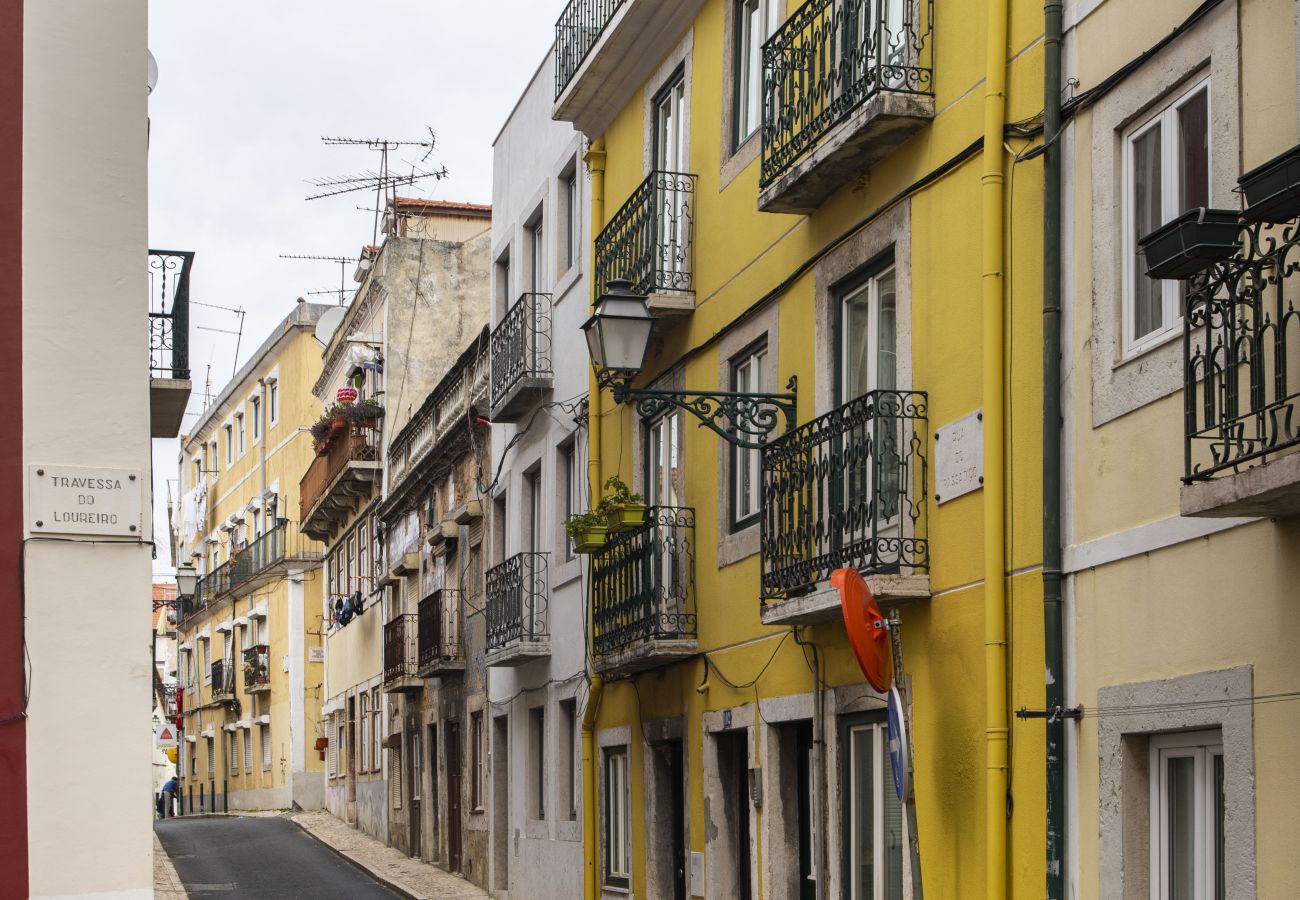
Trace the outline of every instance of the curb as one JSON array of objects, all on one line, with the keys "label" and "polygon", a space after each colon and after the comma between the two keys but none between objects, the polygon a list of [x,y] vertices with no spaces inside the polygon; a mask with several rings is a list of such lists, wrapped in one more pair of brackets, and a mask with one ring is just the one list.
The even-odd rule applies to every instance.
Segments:
[{"label": "curb", "polygon": [[365,873],[386,887],[408,900],[430,900],[421,894],[414,893],[411,889],[400,883],[396,882],[361,862],[340,851],[291,816],[284,816],[303,832],[328,849],[338,857],[355,868]]}]

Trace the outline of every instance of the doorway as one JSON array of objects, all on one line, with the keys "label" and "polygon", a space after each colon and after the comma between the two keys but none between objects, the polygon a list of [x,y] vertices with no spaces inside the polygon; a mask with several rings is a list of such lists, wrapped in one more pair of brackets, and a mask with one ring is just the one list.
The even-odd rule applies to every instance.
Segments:
[{"label": "doorway", "polygon": [[717,732],[713,738],[723,815],[710,849],[714,862],[709,863],[714,872],[710,879],[711,889],[735,900],[750,900],[754,899],[750,815],[748,730]]},{"label": "doorway", "polygon": [[409,769],[408,776],[410,787],[410,799],[408,813],[408,835],[411,857],[420,859],[422,850],[421,834],[422,818],[421,813],[423,752],[421,746],[421,733],[418,727],[418,722],[413,716],[408,718],[409,746],[407,756]]},{"label": "doorway", "polygon": [[444,728],[446,736],[447,821],[448,859],[448,871],[460,873],[462,866],[461,828],[462,778],[461,764],[460,723],[455,721],[446,721]]},{"label": "doorway", "polygon": [[346,796],[347,800],[346,812],[348,824],[355,824],[357,820],[357,782],[356,755],[354,751],[356,747],[356,696],[350,696],[347,701],[347,713],[346,746],[339,748],[339,752],[344,754],[346,761]]},{"label": "doorway", "polygon": [[428,808],[431,825],[431,859],[436,860],[440,859],[441,850],[439,785],[440,781],[438,766],[438,733],[436,724],[429,724],[427,728],[427,737],[426,744],[428,755],[428,769],[430,777],[430,786]]},{"label": "doorway", "polygon": [[509,770],[510,764],[508,731],[509,719],[504,715],[493,718],[493,727],[491,761],[493,814],[492,818],[493,838],[493,885],[497,891],[509,890]]},{"label": "doorway", "polygon": [[[652,843],[647,848],[647,876],[653,887],[650,895],[681,900],[687,900],[687,865],[686,780],[684,743],[679,739],[651,743],[648,761],[652,768],[650,789],[654,809],[647,811],[648,841]],[[659,816],[660,812],[669,816],[667,823]]]}]

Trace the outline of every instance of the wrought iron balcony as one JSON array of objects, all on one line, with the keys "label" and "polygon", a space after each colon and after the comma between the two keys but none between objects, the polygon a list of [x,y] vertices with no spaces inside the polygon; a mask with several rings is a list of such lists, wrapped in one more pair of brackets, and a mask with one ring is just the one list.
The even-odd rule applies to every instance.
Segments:
[{"label": "wrought iron balcony", "polygon": [[191,389],[189,359],[189,283],[194,251],[148,250],[150,300],[149,305],[151,396],[151,436],[164,438],[177,437]]},{"label": "wrought iron balcony", "polygon": [[552,387],[551,295],[545,294],[525,293],[513,304],[492,332],[490,342],[491,364],[491,419],[498,422],[514,422],[522,418],[537,401],[541,393]]},{"label": "wrought iron balcony", "polygon": [[274,527],[257,537],[248,545],[235,551],[229,560],[198,580],[194,601],[186,607],[185,614],[190,615],[203,609],[230,594],[243,595],[284,574],[291,564],[316,563],[323,558],[323,545],[301,534],[296,524],[286,519],[277,519]]},{"label": "wrought iron balcony", "polygon": [[513,556],[486,572],[486,603],[488,664],[492,666],[515,666],[550,655],[550,646],[547,617],[549,596],[548,555],[544,553],[524,552]]},{"label": "wrought iron balcony", "polygon": [[399,614],[385,624],[383,635],[383,684],[386,692],[404,691],[421,688],[422,683],[417,676],[418,664],[418,616],[414,614]]},{"label": "wrought iron balcony", "polygon": [[617,9],[623,4],[624,0],[571,0],[556,23],[555,62],[555,97],[559,98],[568,84],[599,39]]},{"label": "wrought iron balcony", "polygon": [[462,591],[441,588],[420,601],[418,608],[418,674],[422,676],[438,675],[463,670],[465,666],[465,657],[462,639]]},{"label": "wrought iron balcony", "polygon": [[759,208],[779,212],[813,212],[832,193],[883,158],[933,117],[933,0],[807,0],[763,46],[764,95]]},{"label": "wrought iron balcony", "polygon": [[335,530],[351,513],[363,498],[369,497],[382,468],[379,458],[380,431],[363,427],[348,429],[330,443],[324,454],[315,457],[300,483],[300,528],[305,535],[321,540],[329,540]]},{"label": "wrought iron balcony", "polygon": [[244,689],[248,694],[270,691],[270,670],[269,647],[264,644],[251,646],[243,651],[243,667]]},{"label": "wrought iron balcony", "polygon": [[665,665],[690,657],[697,652],[694,572],[694,509],[674,507],[650,507],[643,526],[611,536],[603,548],[591,556],[591,585],[593,641],[597,670],[606,673],[630,672]]},{"label": "wrought iron balcony", "polygon": [[233,699],[235,691],[233,666],[228,658],[220,660],[214,660],[211,664],[211,691],[213,702]]},{"label": "wrought iron balcony", "polygon": [[[923,392],[876,390],[855,399],[771,442],[762,452],[763,508],[760,527],[762,619],[771,624],[820,621],[839,613],[837,599],[827,608],[827,583],[832,570],[852,567],[867,576],[883,576],[883,599],[899,600],[928,595],[929,548],[926,533],[927,467],[927,397]],[[794,602],[813,594],[812,601]]]},{"label": "wrought iron balcony", "polygon": [[648,295],[651,312],[659,314],[683,314],[694,309],[694,261],[695,199],[697,175],[655,170],[641,183],[596,238],[594,253],[597,297],[603,293],[608,280],[623,279],[631,280],[633,292]]}]

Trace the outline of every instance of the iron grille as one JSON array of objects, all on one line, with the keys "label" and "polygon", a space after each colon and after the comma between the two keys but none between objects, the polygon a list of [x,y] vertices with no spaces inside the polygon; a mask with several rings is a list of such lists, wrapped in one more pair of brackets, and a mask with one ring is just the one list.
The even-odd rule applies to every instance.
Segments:
[{"label": "iron grille", "polygon": [[384,683],[388,684],[398,679],[416,676],[417,660],[418,618],[417,614],[399,614],[384,625],[383,645]]},{"label": "iron grille", "polygon": [[1248,463],[1257,463],[1300,443],[1300,417],[1296,416],[1300,390],[1300,315],[1294,307],[1300,279],[1287,283],[1299,269],[1300,219],[1282,225],[1242,224],[1240,249],[1235,256],[1188,280],[1185,292],[1184,339],[1185,377],[1185,482],[1207,479],[1226,470],[1238,471]]},{"label": "iron grille", "polygon": [[521,296],[510,308],[491,334],[490,346],[491,358],[491,405],[496,408],[515,385],[526,379],[552,376],[551,339],[551,295],[529,293]]},{"label": "iron grille", "polygon": [[432,593],[420,602],[418,608],[418,666],[423,669],[444,661],[462,661],[464,657],[461,629],[462,619],[461,600],[462,594],[460,590],[442,589]]},{"label": "iron grille", "polygon": [[229,560],[198,580],[195,597],[195,609],[187,609],[187,615],[201,609],[263,575],[274,566],[289,560],[319,560],[323,553],[321,544],[302,535],[294,522],[282,518],[276,520],[275,526],[256,538],[248,545],[235,551]]},{"label": "iron grille", "polygon": [[591,557],[593,643],[596,656],[603,656],[645,640],[693,638],[696,633],[694,574],[694,509],[677,507],[650,507],[644,526],[611,536],[605,546]]},{"label": "iron grille", "polygon": [[211,690],[213,695],[234,694],[234,672],[230,660],[214,660],[211,664]]},{"label": "iron grille", "polygon": [[269,687],[270,680],[269,648],[265,643],[248,647],[243,654],[243,674],[245,691],[249,691],[264,687]]},{"label": "iron grille", "polygon": [[555,97],[558,99],[604,31],[608,23],[624,0],[571,0],[556,23],[555,58]]},{"label": "iron grille", "polygon": [[905,573],[929,568],[926,533],[927,457],[927,398],[924,392],[875,390],[849,402],[773,441],[762,450],[763,508],[761,518],[762,601],[807,593],[838,568],[854,568],[864,573]]},{"label": "iron grille", "polygon": [[544,553],[527,552],[516,554],[486,572],[487,622],[487,641],[489,649],[498,649],[514,641],[543,639],[547,638],[548,572],[548,556]]},{"label": "iron grille", "polygon": [[814,147],[833,128],[881,91],[932,95],[932,0],[807,0],[763,46],[764,92],[760,186],[766,187]]},{"label": "iron grille", "polygon": [[154,377],[183,380],[190,379],[188,352],[189,324],[189,282],[194,253],[189,251],[148,250],[149,273],[150,369]]},{"label": "iron grille", "polygon": [[617,279],[631,280],[633,292],[644,294],[660,291],[694,291],[693,275],[696,175],[655,170],[642,182],[599,234],[595,243],[595,271],[597,296],[604,294],[607,281]]}]

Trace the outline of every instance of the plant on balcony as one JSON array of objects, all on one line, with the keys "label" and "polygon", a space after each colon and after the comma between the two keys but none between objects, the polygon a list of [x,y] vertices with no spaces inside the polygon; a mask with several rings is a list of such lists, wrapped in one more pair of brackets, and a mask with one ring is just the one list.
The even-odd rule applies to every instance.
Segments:
[{"label": "plant on balcony", "polygon": [[1300,144],[1239,177],[1239,185],[1248,205],[1243,214],[1248,222],[1284,223],[1300,215]]},{"label": "plant on balcony", "polygon": [[245,685],[256,685],[264,683],[268,680],[268,666],[258,650],[250,648],[244,651],[243,667],[244,681]]},{"label": "plant on balcony", "polygon": [[574,550],[579,553],[592,553],[604,546],[607,537],[608,527],[605,517],[597,512],[590,511],[573,514],[564,521],[565,531],[574,542]]},{"label": "plant on balcony", "polygon": [[595,512],[604,518],[611,533],[616,533],[640,527],[645,521],[646,506],[641,495],[632,491],[628,485],[616,476],[612,476],[604,482],[603,488],[607,492],[598,503]]},{"label": "plant on balcony", "polygon": [[315,442],[315,449],[318,455],[325,455],[332,444],[335,437],[346,429],[348,425],[348,412],[349,406],[341,403],[335,403],[323,413],[317,421],[310,426],[309,430]]},{"label": "plant on balcony", "polygon": [[1238,250],[1240,229],[1237,211],[1199,208],[1190,210],[1139,239],[1139,245],[1145,257],[1148,277],[1159,279],[1182,279],[1205,270],[1215,262],[1231,257]]},{"label": "plant on balcony", "polygon": [[351,425],[372,429],[377,427],[378,419],[384,415],[385,411],[383,407],[373,399],[368,398],[361,401],[346,405],[343,410],[344,417]]}]

